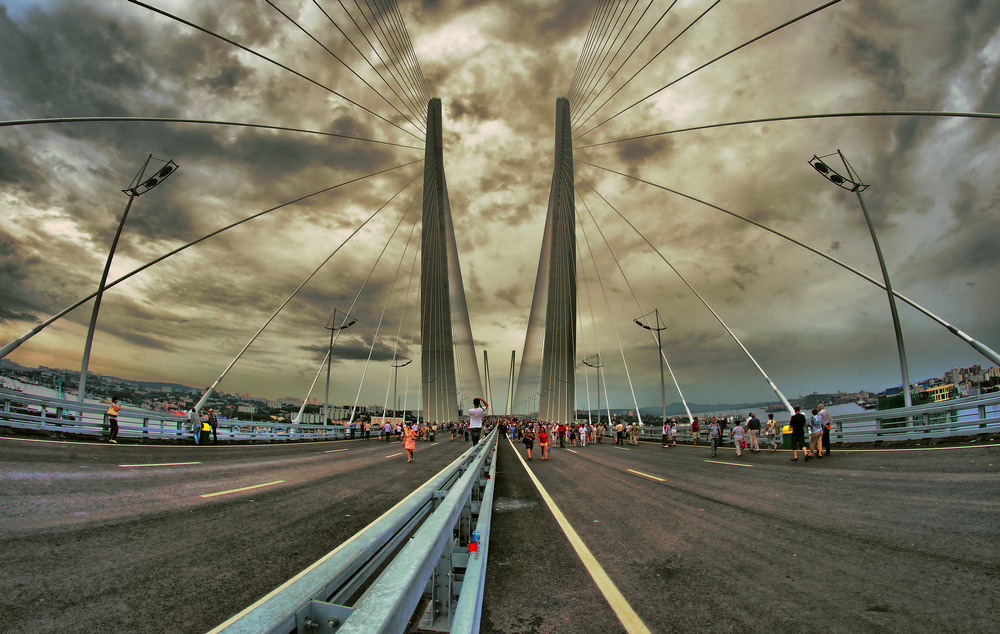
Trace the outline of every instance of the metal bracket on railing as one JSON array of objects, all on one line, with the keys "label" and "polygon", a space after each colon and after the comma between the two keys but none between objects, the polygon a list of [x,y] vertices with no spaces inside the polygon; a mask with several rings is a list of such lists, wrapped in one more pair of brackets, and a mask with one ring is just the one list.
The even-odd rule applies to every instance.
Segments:
[{"label": "metal bracket on railing", "polygon": [[296,615],[296,623],[299,631],[316,632],[321,634],[337,632],[341,626],[354,611],[353,609],[343,606],[312,600],[304,611]]}]

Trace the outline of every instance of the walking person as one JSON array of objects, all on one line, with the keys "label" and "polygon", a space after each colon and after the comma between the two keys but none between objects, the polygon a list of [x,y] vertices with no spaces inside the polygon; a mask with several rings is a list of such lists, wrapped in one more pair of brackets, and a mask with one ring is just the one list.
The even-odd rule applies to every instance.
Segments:
[{"label": "walking person", "polygon": [[764,432],[767,439],[769,451],[775,451],[777,448],[776,433],[777,435],[777,424],[774,420],[774,415],[770,412],[768,415],[768,420],[765,426]]},{"label": "walking person", "polygon": [[790,419],[789,424],[792,430],[792,442],[793,456],[792,461],[798,460],[798,450],[800,447],[803,451],[804,462],[808,460],[811,456],[806,445],[804,436],[806,423],[805,417],[800,411],[800,406],[794,406],[795,413]]},{"label": "walking person", "polygon": [[584,424],[579,427],[579,432],[581,444],[581,447],[586,447],[589,434],[588,425]]},{"label": "walking person", "polygon": [[698,445],[700,436],[700,425],[699,420],[696,415],[691,422],[691,429],[692,439],[693,445]]},{"label": "walking person", "polygon": [[749,433],[749,449],[753,452],[759,452],[759,445],[758,438],[761,428],[761,423],[752,411],[747,423],[747,429]]},{"label": "walking person", "polygon": [[615,437],[615,445],[624,445],[624,427],[623,423],[619,422],[615,427],[616,436]]},{"label": "walking person", "polygon": [[194,404],[193,404],[188,414],[188,419],[190,423],[194,442],[195,445],[199,444],[201,429],[201,417]]},{"label": "walking person", "polygon": [[[217,433],[217,417],[212,408],[209,408],[208,412],[207,421],[213,440],[213,444],[218,444]],[[207,436],[206,441],[207,443]]]},{"label": "walking person", "polygon": [[737,457],[742,457],[742,448],[745,438],[744,428],[738,420],[730,433],[737,451]]},{"label": "walking person", "polygon": [[669,448],[670,444],[670,428],[671,430],[670,421],[664,420],[662,428],[661,447],[665,447]]},{"label": "walking person", "polygon": [[709,426],[708,435],[711,448],[711,456],[715,458],[718,446],[721,440],[721,427],[716,418],[713,417]]},{"label": "walking person", "polygon": [[676,446],[677,430],[677,424],[676,420],[672,420],[670,424],[670,442],[671,446]]},{"label": "walking person", "polygon": [[414,458],[415,448],[416,432],[408,425],[406,425],[403,435],[402,445],[406,451],[407,455],[407,463],[413,462]]},{"label": "walking person", "polygon": [[823,404],[819,404],[817,408],[819,416],[821,417],[823,426],[822,443],[823,451],[823,455],[828,455],[830,452],[830,433],[832,426],[832,416],[829,411],[825,408]]},{"label": "walking person", "polygon": [[529,425],[524,431],[522,441],[525,446],[527,456],[527,460],[532,460],[531,454],[534,442],[535,436],[534,432]]},{"label": "walking person", "polygon": [[478,444],[481,436],[483,424],[483,417],[489,405],[482,398],[476,397],[473,400],[474,407],[469,410],[469,430],[473,445]]},{"label": "walking person", "polygon": [[110,428],[110,432],[109,443],[117,444],[117,437],[119,432],[118,417],[119,410],[123,407],[119,404],[119,400],[117,397],[113,397],[110,405],[106,413]]},{"label": "walking person", "polygon": [[819,409],[815,407],[812,411],[810,445],[811,455],[818,459],[822,457],[823,449],[822,441],[823,437],[823,417],[819,415]]},{"label": "walking person", "polygon": [[545,425],[543,422],[539,427],[538,436],[539,450],[543,460],[548,460],[549,439],[549,435]]}]

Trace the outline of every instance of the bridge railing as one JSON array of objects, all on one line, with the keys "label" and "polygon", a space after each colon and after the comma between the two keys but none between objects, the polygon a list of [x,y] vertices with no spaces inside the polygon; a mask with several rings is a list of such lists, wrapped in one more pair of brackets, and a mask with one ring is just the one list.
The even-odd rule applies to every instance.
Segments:
[{"label": "bridge railing", "polygon": [[[383,632],[403,632],[419,608],[421,631],[478,633],[489,542],[489,534],[496,467],[495,455],[498,433],[494,430],[431,480],[350,539],[288,582],[213,630],[210,634],[336,632],[340,634]],[[359,598],[348,605],[354,595],[363,589]]]},{"label": "bridge railing", "polygon": [[[834,428],[831,432],[831,442],[836,443],[872,443],[976,436],[1000,433],[1000,392],[889,410],[873,410],[852,414],[834,416]],[[660,441],[662,427],[658,424],[653,426],[646,425],[641,429],[640,440]],[[690,426],[678,424],[678,440],[690,441],[692,437]],[[707,433],[707,423],[701,422],[701,438],[705,440]]]},{"label": "bridge railing", "polygon": [[[76,401],[36,395],[0,387],[0,428],[48,433],[57,437],[72,435],[101,438],[109,435],[110,428],[105,415],[108,408],[108,403],[80,403]],[[260,442],[274,442],[306,440],[330,440],[346,438],[348,431],[345,425],[312,425],[257,421],[221,420],[217,426],[218,438],[223,441]],[[155,439],[165,441],[195,442],[191,427],[186,417],[166,412],[123,406],[118,416],[119,437],[143,440]]]}]

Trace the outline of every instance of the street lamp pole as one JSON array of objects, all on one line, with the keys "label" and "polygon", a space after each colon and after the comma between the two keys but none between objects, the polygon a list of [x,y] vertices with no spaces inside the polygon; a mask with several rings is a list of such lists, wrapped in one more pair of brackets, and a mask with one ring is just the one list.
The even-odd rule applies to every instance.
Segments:
[{"label": "street lamp pole", "polygon": [[153,176],[143,182],[145,171],[153,157],[149,155],[128,189],[122,190],[129,198],[119,224],[110,249],[96,295],[83,354],[78,390],[78,402],[84,402],[85,398],[90,356],[99,312],[110,268],[127,216],[135,198],[153,188],[179,167],[171,160]]},{"label": "street lamp pole", "polygon": [[842,152],[838,148],[837,153],[841,159],[848,174],[846,178],[833,170],[816,155],[809,161],[810,165],[826,178],[835,184],[856,194],[858,199],[871,235],[888,297],[900,364],[904,401],[905,407],[912,407],[912,399],[904,343],[895,300],[895,296],[873,224],[861,194],[867,187],[848,163]]},{"label": "street lamp pole", "polygon": [[[584,365],[597,369],[597,400],[598,420],[598,424],[600,424],[601,416],[600,408],[601,388],[601,369],[603,365],[600,360],[600,355],[598,354],[583,360]],[[596,364],[592,364],[588,362],[591,359],[596,359]]]},{"label": "street lamp pole", "polygon": [[633,320],[638,326],[656,333],[658,348],[659,365],[661,384],[661,421],[665,423],[666,419],[665,400],[665,394],[664,371],[661,332],[667,328],[661,321],[659,317],[658,309],[651,311],[655,316],[655,327],[640,321],[648,316],[650,312]]},{"label": "street lamp pole", "polygon": [[392,364],[394,371],[393,406],[394,404],[393,415],[393,419],[395,418],[398,405],[397,400],[398,373],[398,369],[406,366],[413,362],[411,359],[405,359],[405,362],[397,364]]},{"label": "street lamp pole", "polygon": [[340,326],[336,326],[336,317],[339,309],[335,309],[333,314],[325,327],[330,331],[330,341],[327,359],[327,368],[326,385],[323,415],[323,424],[326,425],[329,418],[329,395],[332,361],[332,349],[334,341],[334,334],[355,324],[357,320],[350,317],[346,312]]}]

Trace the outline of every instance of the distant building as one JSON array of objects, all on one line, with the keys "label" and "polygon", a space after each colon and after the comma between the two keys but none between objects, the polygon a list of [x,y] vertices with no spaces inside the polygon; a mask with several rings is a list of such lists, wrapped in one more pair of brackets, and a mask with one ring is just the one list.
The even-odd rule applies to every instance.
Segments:
[{"label": "distant building", "polygon": [[920,391],[923,397],[922,402],[927,402],[934,403],[951,399],[955,393],[957,395],[957,390],[954,384],[948,383]]}]

